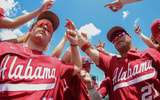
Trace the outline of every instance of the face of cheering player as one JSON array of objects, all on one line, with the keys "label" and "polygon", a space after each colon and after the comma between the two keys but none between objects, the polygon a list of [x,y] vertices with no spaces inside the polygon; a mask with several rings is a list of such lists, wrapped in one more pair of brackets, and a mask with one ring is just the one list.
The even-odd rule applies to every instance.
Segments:
[{"label": "face of cheering player", "polygon": [[91,64],[93,64],[91,59],[87,58],[83,59],[82,60],[82,70],[84,70],[88,72],[89,74],[91,69]]},{"label": "face of cheering player", "polygon": [[91,69],[91,64],[89,63],[85,63],[87,64],[82,64],[82,69],[88,72],[89,74]]},{"label": "face of cheering player", "polygon": [[50,41],[52,37],[53,31],[52,24],[49,20],[45,19],[40,19],[42,20],[38,20],[33,26],[30,32],[30,39],[36,43],[42,46],[44,46],[48,45],[48,44]]},{"label": "face of cheering player", "polygon": [[131,41],[132,40],[130,35],[127,35],[129,34],[123,31],[115,31],[117,32],[112,35],[112,39],[111,40],[118,52],[119,51],[121,53],[123,53],[124,51],[124,53],[128,51],[130,49]]}]

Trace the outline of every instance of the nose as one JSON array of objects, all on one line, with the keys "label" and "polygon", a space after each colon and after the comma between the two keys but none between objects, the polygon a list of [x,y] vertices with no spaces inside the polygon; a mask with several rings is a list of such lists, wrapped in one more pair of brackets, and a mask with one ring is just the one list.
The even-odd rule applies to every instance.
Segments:
[{"label": "nose", "polygon": [[47,25],[44,25],[43,28],[45,30],[49,29],[48,28]]},{"label": "nose", "polygon": [[116,36],[113,41],[113,43],[120,37]]}]

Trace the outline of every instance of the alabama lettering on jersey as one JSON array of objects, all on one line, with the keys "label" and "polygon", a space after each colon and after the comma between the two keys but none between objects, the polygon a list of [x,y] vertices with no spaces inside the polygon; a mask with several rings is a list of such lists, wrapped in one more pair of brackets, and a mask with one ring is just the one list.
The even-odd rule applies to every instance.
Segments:
[{"label": "alabama lettering on jersey", "polygon": [[26,47],[22,44],[14,44],[5,42],[1,42],[0,45],[0,96],[0,100],[56,100],[57,92],[59,84],[60,79],[62,79],[73,74],[74,69],[73,65],[67,65],[63,64],[56,58],[41,54],[43,52],[41,52],[34,50],[29,49],[31,48]]},{"label": "alabama lettering on jersey", "polygon": [[106,56],[100,53],[100,61],[98,67],[102,69],[105,73],[105,74],[109,76],[112,82],[112,88],[113,95],[112,95],[114,100],[160,100],[160,84],[158,75],[160,72],[160,55],[158,51],[152,48],[141,51],[130,51],[128,52],[128,56],[125,58],[119,58],[115,56],[112,57]]}]

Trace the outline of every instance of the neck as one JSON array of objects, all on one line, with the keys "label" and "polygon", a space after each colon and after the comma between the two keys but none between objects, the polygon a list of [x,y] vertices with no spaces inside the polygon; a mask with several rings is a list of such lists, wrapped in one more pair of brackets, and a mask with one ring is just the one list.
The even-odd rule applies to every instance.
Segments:
[{"label": "neck", "polygon": [[125,50],[123,49],[122,53],[121,51],[120,53],[121,57],[127,57],[129,49],[130,50],[137,51],[136,47],[131,46],[130,48]]},{"label": "neck", "polygon": [[35,50],[43,52],[45,47],[41,45],[40,45],[37,43],[29,39],[28,40],[25,44],[26,46],[32,48],[30,49]]}]

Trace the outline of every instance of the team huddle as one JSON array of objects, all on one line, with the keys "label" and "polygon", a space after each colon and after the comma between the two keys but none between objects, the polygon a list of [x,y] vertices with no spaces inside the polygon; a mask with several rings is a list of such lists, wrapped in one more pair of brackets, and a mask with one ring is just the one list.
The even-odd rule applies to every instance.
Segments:
[{"label": "team huddle", "polygon": [[[160,45],[160,19],[155,19],[151,25],[152,34],[151,38],[146,37],[141,31],[140,25],[135,28],[135,32],[150,48],[140,51],[132,44],[132,39],[131,35],[127,31],[127,30],[120,26],[115,26],[110,29],[107,33],[107,38],[114,46],[119,53],[119,55],[112,54],[104,50],[104,45],[99,39],[99,44],[94,47],[87,39],[87,34],[78,32],[75,24],[70,19],[66,19],[65,27],[67,28],[65,35],[57,46],[53,51],[51,55],[46,55],[42,52],[46,51],[54,33],[57,29],[59,25],[59,18],[53,11],[48,11],[52,6],[52,1],[47,1],[38,9],[28,14],[17,17],[18,20],[13,19],[7,20],[9,19],[4,16],[4,12],[3,8],[0,8],[0,28],[16,28],[34,18],[38,17],[36,21],[25,35],[14,39],[6,40],[1,40],[0,45],[0,100],[101,100],[108,96],[109,100],[160,100],[160,81],[159,77],[160,67]],[[101,84],[99,88],[96,83],[92,78],[90,74],[90,70],[93,63],[105,73],[105,78]],[[118,0],[104,6],[108,6],[113,12],[116,12],[122,8],[124,4],[136,2],[141,0]],[[59,59],[62,53],[64,46],[67,41],[69,41],[70,45],[66,50],[64,54],[61,59]],[[81,50],[88,56],[81,56],[80,51]]]}]

